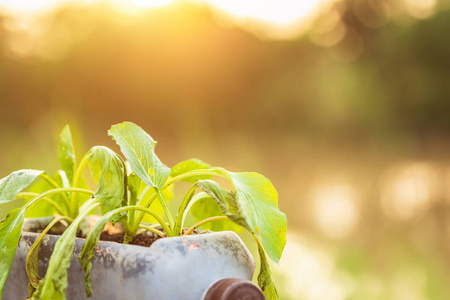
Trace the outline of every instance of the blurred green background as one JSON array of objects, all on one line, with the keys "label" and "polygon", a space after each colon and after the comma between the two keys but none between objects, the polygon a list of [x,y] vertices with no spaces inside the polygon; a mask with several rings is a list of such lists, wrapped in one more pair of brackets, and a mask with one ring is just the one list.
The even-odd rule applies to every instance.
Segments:
[{"label": "blurred green background", "polygon": [[[186,158],[195,157],[233,171],[257,171],[271,179],[279,194],[279,207],[288,216],[288,240],[281,263],[274,271],[281,299],[330,300],[353,299],[449,299],[450,288],[450,0],[368,0],[259,2],[255,1],[113,1],[42,1],[47,7],[36,7],[36,2],[6,0],[0,6],[0,178],[20,168],[42,169],[53,175],[57,167],[56,151],[59,132],[66,123],[71,125],[79,157],[93,145],[104,145],[119,150],[106,134],[112,124],[128,120],[139,124],[158,141],[157,154],[169,167]],[[6,207],[0,208],[0,218],[6,214]]]}]

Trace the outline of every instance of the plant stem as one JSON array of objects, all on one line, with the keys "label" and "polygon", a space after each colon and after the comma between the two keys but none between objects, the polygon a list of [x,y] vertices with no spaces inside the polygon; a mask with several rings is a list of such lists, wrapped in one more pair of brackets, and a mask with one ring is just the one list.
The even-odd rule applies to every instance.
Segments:
[{"label": "plant stem", "polygon": [[166,202],[162,193],[160,189],[159,188],[155,188],[160,201],[161,206],[162,206],[166,216],[171,230],[175,229],[174,228],[175,223],[169,209],[167,202]]},{"label": "plant stem", "polygon": [[[114,214],[124,211],[131,210],[138,210],[149,214],[153,217],[154,217],[164,230],[168,236],[173,236],[173,234],[171,230],[167,225],[163,219],[159,216],[159,214],[154,211],[150,210],[150,209],[139,206],[125,206],[127,207],[122,207],[109,212],[107,213],[109,214],[113,213]],[[137,229],[139,226],[138,224]]]},{"label": "plant stem", "polygon": [[220,221],[229,220],[228,217],[224,216],[215,216],[203,220],[195,224],[186,231],[186,233],[182,234],[185,236],[190,234],[198,227],[205,224],[206,223],[216,221]]},{"label": "plant stem", "polygon": [[176,176],[171,179],[168,180],[162,188],[162,190],[163,190],[172,184],[178,181],[192,177],[199,176],[222,176],[216,172],[215,169],[208,169],[210,170],[204,169],[206,170],[196,170],[184,173],[180,175]]},{"label": "plant stem", "polygon": [[[87,163],[87,160],[90,153],[90,151],[88,151],[83,157],[79,164],[74,177],[73,182],[73,188],[77,188],[82,175],[84,169]],[[75,218],[78,214],[78,198],[76,193],[73,193],[71,196],[70,209],[70,213],[73,218]]]},{"label": "plant stem", "polygon": [[139,228],[141,228],[154,233],[163,238],[165,237],[165,234],[161,231],[157,229],[150,226],[142,225],[143,224],[139,225]]},{"label": "plant stem", "polygon": [[[68,211],[66,214],[63,210],[62,207],[48,197],[43,197],[42,200],[44,200],[51,204],[60,215],[67,215]],[[23,193],[19,193],[17,197],[34,197],[39,195],[38,193],[26,192],[21,192]]]},{"label": "plant stem", "polygon": [[[221,176],[223,175],[217,173],[214,169],[205,170],[201,169],[203,170],[196,170],[184,173],[173,178],[168,180],[165,184],[160,190],[161,191],[165,190],[168,187],[178,181],[192,177],[199,176]],[[137,229],[139,225],[143,218],[144,214],[143,212],[139,212],[136,217],[135,219],[135,223],[134,228]],[[155,199],[156,195],[152,195],[149,199],[147,199],[145,203],[141,204],[139,201],[139,205],[143,207],[149,207],[153,200]],[[143,196],[147,191],[144,189],[141,194],[143,199]]]},{"label": "plant stem", "polygon": [[94,192],[89,190],[77,188],[59,188],[51,190],[50,190],[40,194],[31,199],[26,205],[27,207],[28,208],[34,204],[39,200],[46,197],[51,195],[65,192],[82,193],[91,195],[95,193]]},{"label": "plant stem", "polygon": [[[45,173],[41,173],[43,174],[40,174],[40,177],[48,183],[54,188],[60,188],[61,186],[55,181]],[[70,201],[67,195],[67,194],[64,193],[63,196],[64,200],[65,198],[64,205],[68,213],[70,213]]]},{"label": "plant stem", "polygon": [[175,225],[173,229],[174,235],[178,236],[182,234],[183,220],[184,213],[195,192],[196,188],[198,187],[194,184],[189,190],[183,199],[179,209]]}]

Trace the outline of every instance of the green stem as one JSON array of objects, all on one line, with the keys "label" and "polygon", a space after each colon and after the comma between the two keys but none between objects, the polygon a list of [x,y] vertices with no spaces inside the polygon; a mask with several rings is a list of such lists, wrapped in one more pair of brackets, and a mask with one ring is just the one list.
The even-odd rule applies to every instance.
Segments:
[{"label": "green stem", "polygon": [[142,202],[144,198],[147,193],[150,189],[150,187],[149,186],[145,186],[141,193],[139,194],[138,198],[137,205],[144,206],[142,205],[141,204],[141,200]]},{"label": "green stem", "polygon": [[[165,190],[168,187],[178,181],[197,176],[221,176],[223,175],[217,173],[214,169],[210,169],[208,170],[196,170],[184,173],[168,180],[165,184],[161,189],[161,191]],[[144,216],[144,212],[139,212],[135,219],[135,223],[134,228],[138,229],[138,226],[141,222]],[[152,195],[149,199],[147,199],[145,203],[139,203],[140,206],[145,207],[149,207],[153,200],[155,199],[156,195]],[[141,195],[145,194],[146,190],[144,189]]]},{"label": "green stem", "polygon": [[60,186],[50,177],[45,173],[42,173],[38,176],[40,177],[46,181],[48,183],[54,188],[59,188]]},{"label": "green stem", "polygon": [[107,213],[104,217],[108,215],[112,215],[111,216],[120,212],[130,210],[138,210],[145,213],[149,214],[153,217],[154,217],[164,230],[169,237],[173,236],[173,234],[171,230],[167,225],[163,219],[159,216],[159,214],[152,210],[139,206],[125,206],[127,207],[122,207],[111,211]]},{"label": "green stem", "polygon": [[[76,171],[73,181],[73,188],[77,188],[79,186],[79,182],[81,178],[84,169],[87,163],[89,154],[90,156],[90,151],[88,151],[84,156],[80,162]],[[70,210],[70,214],[75,218],[78,214],[78,198],[76,193],[71,194]]]},{"label": "green stem", "polygon": [[150,226],[142,225],[143,224],[139,225],[139,228],[141,228],[154,233],[163,238],[165,237],[165,234],[161,231],[157,229]]},{"label": "green stem", "polygon": [[174,221],[169,209],[167,202],[166,202],[162,193],[160,189],[155,187],[157,195],[159,198],[161,206],[162,206],[168,221],[169,225],[172,230],[174,229]]},{"label": "green stem", "polygon": [[[42,198],[42,200],[44,200],[51,204],[60,215],[65,215],[68,214],[64,212],[61,206],[49,198],[47,197]],[[38,193],[26,192],[21,192],[23,193],[19,193],[17,197],[34,197],[39,195]]]},{"label": "green stem", "polygon": [[196,228],[201,226],[208,222],[219,221],[229,220],[228,217],[224,216],[215,216],[203,220],[195,224],[186,231],[187,232],[182,235],[186,236],[192,233]]},{"label": "green stem", "polygon": [[77,188],[59,188],[51,190],[50,190],[40,194],[31,199],[25,206],[28,208],[34,204],[39,200],[48,196],[55,194],[67,192],[80,193],[88,194],[90,195],[94,194],[94,192],[89,190]]},{"label": "green stem", "polygon": [[179,236],[182,232],[184,213],[195,192],[197,188],[198,187],[194,184],[189,190],[183,199],[183,200],[179,208],[179,209],[175,225],[173,229],[175,235]]},{"label": "green stem", "polygon": [[[43,174],[40,174],[40,177],[48,183],[49,183],[54,189],[62,187],[55,181],[45,173],[41,173]],[[67,195],[68,194],[63,194],[63,198],[65,199],[64,204],[65,207],[69,214],[70,212],[70,201]]]},{"label": "green stem", "polygon": [[163,190],[172,184],[178,181],[197,176],[222,176],[216,172],[215,169],[210,169],[208,170],[196,170],[184,173],[174,177],[168,180],[164,186],[162,187],[162,191]]}]

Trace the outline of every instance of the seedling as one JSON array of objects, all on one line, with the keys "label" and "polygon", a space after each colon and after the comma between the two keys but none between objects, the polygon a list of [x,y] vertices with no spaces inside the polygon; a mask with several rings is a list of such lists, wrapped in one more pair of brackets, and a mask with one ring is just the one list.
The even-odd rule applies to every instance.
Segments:
[{"label": "seedling", "polygon": [[[141,128],[129,121],[111,127],[108,133],[118,144],[126,160],[107,147],[95,146],[88,151],[77,167],[69,127],[63,129],[58,155],[63,170],[58,172],[57,180],[51,178],[42,171],[22,170],[14,172],[0,181],[0,204],[22,197],[34,196],[25,205],[10,212],[0,225],[0,297],[13,261],[25,215],[28,209],[39,202],[47,202],[46,207],[52,207],[56,216],[31,248],[27,261],[27,271],[30,281],[30,299],[66,299],[67,274],[78,228],[84,217],[96,207],[100,207],[102,217],[89,232],[79,258],[81,265],[85,271],[86,296],[91,296],[90,274],[92,266],[91,261],[94,256],[101,233],[108,221],[112,223],[121,222],[124,230],[124,243],[129,243],[143,230],[149,230],[163,238],[187,235],[201,226],[215,230],[237,230],[242,227],[252,235],[257,245],[261,263],[258,283],[267,299],[279,299],[271,274],[265,253],[277,264],[280,258],[285,244],[286,226],[286,216],[278,210],[277,193],[270,181],[262,175],[252,172],[234,173],[219,167],[215,167],[196,159],[189,159],[170,168],[163,164],[155,154],[156,141]],[[55,223],[65,220],[69,225],[56,244],[45,277],[40,279],[38,275],[37,250],[42,237]],[[168,203],[171,186],[181,180],[193,184],[182,200],[175,216],[170,210]],[[42,193],[21,192],[32,185],[36,178],[41,178],[52,186]],[[84,188],[81,175],[87,164],[98,188],[94,191]],[[190,212],[197,222],[183,233],[186,218]],[[232,186],[231,192],[225,189],[215,180],[220,177],[226,179]],[[146,215],[153,217],[161,228],[158,229],[143,222]],[[79,198],[81,194],[92,195],[87,201]]]}]

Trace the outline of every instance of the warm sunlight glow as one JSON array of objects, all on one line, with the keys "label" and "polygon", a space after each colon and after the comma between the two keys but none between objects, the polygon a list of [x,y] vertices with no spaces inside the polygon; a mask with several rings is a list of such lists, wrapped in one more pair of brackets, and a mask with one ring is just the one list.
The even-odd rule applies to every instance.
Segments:
[{"label": "warm sunlight glow", "polygon": [[[273,38],[290,39],[296,37],[307,29],[313,18],[317,14],[324,4],[330,3],[334,0],[279,0],[281,1],[269,0],[262,1],[254,0],[142,0],[110,0],[105,1],[117,6],[120,11],[129,12],[136,12],[144,9],[148,9],[160,7],[173,3],[206,3],[210,5],[217,14],[219,18],[228,23],[240,26],[247,30]],[[101,0],[42,0],[38,1],[30,0],[2,0],[0,3],[0,10],[15,14],[29,14],[38,13],[49,10],[66,3],[93,3],[103,1]]]},{"label": "warm sunlight glow", "polygon": [[231,13],[236,16],[243,17],[253,18],[282,25],[297,21],[301,18],[311,13],[320,1],[320,0],[299,1],[297,0],[279,0],[281,1],[271,0],[262,1],[254,0],[248,0],[244,1],[240,0],[204,0],[210,3]]},{"label": "warm sunlight glow", "polygon": [[158,7],[166,5],[171,3],[175,1],[173,0],[129,0],[129,2],[133,4],[141,7],[145,7],[149,8],[154,7]]},{"label": "warm sunlight glow", "polygon": [[408,220],[413,218],[424,212],[429,206],[439,190],[438,185],[438,177],[436,171],[431,165],[424,163],[407,163],[392,168],[387,172],[382,183],[381,190],[381,203],[384,210],[387,215],[395,219]]}]

